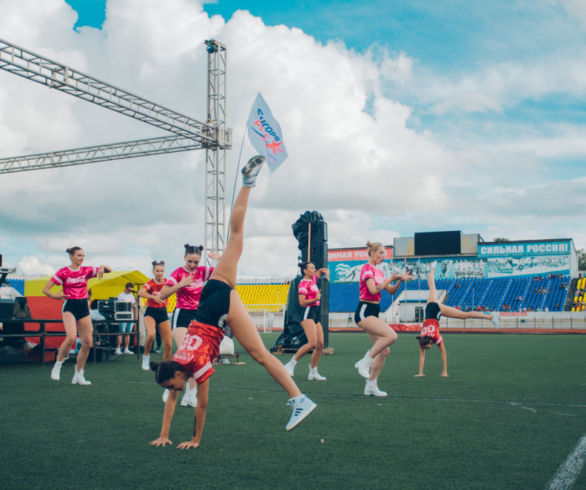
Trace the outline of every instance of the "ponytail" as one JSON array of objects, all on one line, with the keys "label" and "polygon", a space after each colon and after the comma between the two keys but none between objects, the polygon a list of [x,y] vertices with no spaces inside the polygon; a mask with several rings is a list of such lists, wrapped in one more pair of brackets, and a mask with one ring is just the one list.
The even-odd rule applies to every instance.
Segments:
[{"label": "ponytail", "polygon": [[304,275],[304,273],[308,266],[311,262],[307,261],[303,261],[303,262],[298,263],[298,267],[300,268],[302,276]]},{"label": "ponytail", "polygon": [[383,244],[380,242],[373,242],[367,241],[366,244],[368,250],[368,254],[370,257],[372,253],[376,252],[379,248],[383,248]]},{"label": "ponytail", "polygon": [[67,247],[66,252],[70,255],[76,254],[75,253],[76,251],[81,250],[81,247],[77,246],[72,247],[68,248]]}]

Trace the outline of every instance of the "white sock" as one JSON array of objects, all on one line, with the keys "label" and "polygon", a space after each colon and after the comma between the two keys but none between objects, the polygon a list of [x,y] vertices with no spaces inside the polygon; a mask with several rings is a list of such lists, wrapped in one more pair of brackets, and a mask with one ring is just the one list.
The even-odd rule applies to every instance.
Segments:
[{"label": "white sock", "polygon": [[289,361],[289,364],[293,366],[294,367],[296,366],[297,362],[294,357]]},{"label": "white sock", "polygon": [[150,355],[144,355],[143,358],[143,362],[148,363],[149,363],[150,359]]},{"label": "white sock", "polygon": [[64,361],[55,361],[55,366],[60,368],[62,365]]},{"label": "white sock", "polygon": [[301,394],[297,396],[290,399],[289,401],[298,402],[302,400],[306,396],[303,394]]}]

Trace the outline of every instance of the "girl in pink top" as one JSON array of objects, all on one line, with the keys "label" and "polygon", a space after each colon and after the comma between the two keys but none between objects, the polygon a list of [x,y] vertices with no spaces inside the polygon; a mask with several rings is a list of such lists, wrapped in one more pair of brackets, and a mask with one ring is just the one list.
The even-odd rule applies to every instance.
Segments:
[{"label": "girl in pink top", "polygon": [[138,296],[147,299],[147,306],[144,315],[145,328],[147,333],[144,345],[144,354],[142,364],[142,370],[150,370],[149,366],[151,349],[156,335],[156,328],[160,333],[163,345],[163,360],[167,360],[171,359],[172,349],[172,339],[171,328],[166,307],[168,303],[166,299],[161,299],[159,295],[166,282],[164,277],[165,271],[165,261],[152,261],[154,278],[148,281],[138,292]]},{"label": "girl in pink top", "polygon": [[[61,368],[67,354],[76,340],[76,335],[79,331],[81,347],[76,360],[75,373],[72,380],[72,384],[88,385],[92,383],[85,379],[83,370],[92,344],[93,328],[89,312],[87,283],[90,278],[97,277],[101,279],[104,273],[113,271],[110,267],[103,265],[96,267],[86,267],[82,266],[84,259],[84,251],[79,247],[67,248],[71,261],[71,265],[61,269],[48,281],[43,290],[44,294],[51,298],[59,300],[65,300],[63,306],[63,320],[66,336],[58,351],[55,364],[51,373],[51,380],[59,381]],[[51,288],[57,285],[62,287],[62,292],[58,293],[51,292]]]},{"label": "girl in pink top", "polygon": [[[394,274],[386,280],[383,273],[377,266],[382,263],[386,255],[386,250],[380,242],[373,243],[367,242],[369,261],[362,267],[360,275],[360,300],[354,318],[357,324],[362,328],[366,330],[373,345],[367,352],[363,358],[355,364],[360,375],[367,379],[364,391],[364,395],[381,396],[387,396],[387,393],[379,389],[377,380],[387,357],[390,352],[389,346],[397,340],[397,335],[391,327],[379,318],[381,293],[383,289],[392,294],[397,291],[402,281],[412,279],[410,275],[406,274],[402,275]],[[398,282],[391,286],[394,281]]]},{"label": "girl in pink top", "polygon": [[324,336],[322,326],[320,322],[320,302],[321,294],[317,285],[317,278],[324,274],[329,279],[329,270],[326,268],[316,269],[314,264],[310,262],[303,262],[299,264],[303,277],[298,286],[298,291],[299,303],[304,312],[302,321],[300,322],[307,338],[307,343],[302,346],[285,366],[289,374],[293,377],[296,364],[300,358],[314,348],[310,362],[308,379],[323,381],[327,378],[318,373],[318,365],[324,346]]},{"label": "girl in pink top", "polygon": [[[210,277],[215,268],[206,266],[200,266],[202,252],[204,247],[185,244],[184,265],[173,271],[159,294],[160,299],[163,300],[176,293],[176,306],[171,321],[173,339],[178,347],[182,345],[188,326],[195,318],[204,284]],[[181,402],[181,406],[197,406],[197,385],[194,379],[190,378],[188,386]],[[209,253],[208,256],[213,260],[219,259],[220,255],[216,253]],[[168,394],[168,390],[163,395],[164,402]]]}]

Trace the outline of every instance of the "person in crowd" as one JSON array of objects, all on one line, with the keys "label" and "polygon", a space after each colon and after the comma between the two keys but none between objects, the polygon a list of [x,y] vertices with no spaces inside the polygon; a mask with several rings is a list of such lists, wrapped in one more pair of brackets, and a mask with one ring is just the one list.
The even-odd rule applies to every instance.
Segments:
[{"label": "person in crowd", "polygon": [[288,394],[293,412],[285,430],[292,430],[316,408],[316,404],[304,395],[300,391],[281,363],[266,349],[253,322],[235,288],[238,263],[243,249],[244,231],[244,222],[249,196],[265,157],[257,156],[250,159],[242,170],[243,184],[232,209],[230,221],[230,233],[225,251],[204,287],[197,312],[180,347],[171,361],[151,362],[151,368],[155,373],[156,382],[170,391],[164,410],[160,436],[149,444],[156,446],[170,445],[169,432],[179,391],[183,390],[187,379],[194,376],[199,385],[199,393],[195,416],[193,437],[177,446],[182,449],[196,448],[200,445],[207,409],[209,390],[209,380],[214,371],[212,364],[219,354],[219,344],[229,328],[254,360],[261,364]]},{"label": "person in crowd", "polygon": [[308,379],[311,380],[326,381],[326,377],[319,374],[318,369],[318,364],[324,348],[324,334],[322,326],[320,322],[320,302],[321,294],[317,284],[317,280],[320,276],[325,275],[329,281],[329,269],[323,268],[317,270],[314,264],[310,262],[303,262],[299,264],[303,278],[299,283],[298,288],[298,293],[299,303],[303,310],[303,319],[300,323],[305,333],[308,342],[302,346],[285,366],[289,375],[294,376],[295,367],[300,358],[313,349],[310,361]]},{"label": "person in crowd", "polygon": [[154,342],[157,330],[160,333],[163,344],[163,360],[167,360],[171,359],[172,349],[172,338],[171,327],[167,311],[167,299],[161,299],[159,294],[166,282],[164,277],[165,271],[165,261],[152,261],[154,279],[150,279],[138,292],[138,296],[147,299],[146,309],[144,316],[146,335],[144,346],[144,354],[142,362],[142,370],[150,370],[150,355]]},{"label": "person in crowd", "polygon": [[424,377],[425,352],[433,345],[437,345],[440,351],[442,360],[442,371],[440,375],[443,377],[448,377],[447,364],[447,354],[444,343],[444,340],[440,333],[439,325],[439,321],[442,315],[446,317],[462,319],[473,318],[491,321],[497,327],[499,317],[495,314],[486,314],[479,312],[463,312],[456,308],[439,303],[434,276],[436,262],[433,262],[428,277],[428,286],[429,290],[428,297],[425,309],[425,318],[420,335],[416,337],[419,342],[420,351],[419,362],[419,372],[414,377]]},{"label": "person in crowd", "polygon": [[[119,322],[119,329],[120,335],[117,336],[117,345],[115,350],[115,354],[118,355],[126,354],[131,355],[135,353],[129,349],[131,333],[133,332],[134,322]],[[125,284],[125,290],[117,296],[117,302],[130,303],[132,312],[133,320],[137,320],[137,303],[134,294],[134,287],[133,283],[129,282]],[[124,351],[121,350],[122,339],[124,336]]]},{"label": "person in crowd", "polygon": [[[80,247],[74,246],[66,250],[72,263],[57,271],[44,287],[43,292],[46,296],[58,300],[64,300],[62,312],[63,320],[66,336],[58,351],[55,364],[51,372],[51,380],[60,381],[61,368],[64,361],[71,348],[76,343],[76,336],[78,332],[81,342],[81,346],[76,359],[75,373],[72,379],[72,384],[85,385],[91,385],[90,381],[85,378],[84,369],[92,342],[93,328],[89,310],[87,283],[90,278],[102,278],[104,274],[112,271],[111,267],[104,265],[97,267],[82,266],[85,258],[84,250]],[[55,286],[62,286],[62,292],[54,292],[50,290]]]},{"label": "person in crowd", "polygon": [[385,290],[390,294],[395,294],[400,286],[401,282],[412,279],[412,275],[394,273],[386,280],[383,272],[379,267],[382,263],[386,255],[386,250],[381,242],[367,243],[369,261],[362,266],[360,274],[359,293],[359,303],[354,316],[355,322],[366,331],[373,345],[359,361],[354,365],[360,375],[366,379],[364,394],[368,396],[376,396],[383,397],[388,393],[378,388],[378,379],[386,359],[390,352],[389,348],[397,339],[397,334],[389,325],[379,318],[381,291]]}]

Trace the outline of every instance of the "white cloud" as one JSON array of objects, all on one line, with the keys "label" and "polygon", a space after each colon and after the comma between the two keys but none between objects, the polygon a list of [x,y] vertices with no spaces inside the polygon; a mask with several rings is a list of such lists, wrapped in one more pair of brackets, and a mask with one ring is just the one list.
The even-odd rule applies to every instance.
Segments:
[{"label": "white cloud", "polygon": [[30,256],[24,256],[18,264],[18,269],[22,274],[29,275],[51,275],[55,273],[57,269],[48,264],[43,264],[38,257]]},{"label": "white cloud", "polygon": [[[442,114],[456,109],[468,111],[500,111],[509,101],[526,95],[539,96],[556,86],[573,93],[581,93],[586,74],[580,59],[559,61],[562,75],[543,66],[530,69],[522,64],[501,64],[454,80],[438,75],[423,80],[408,52],[395,54],[378,49],[361,54],[347,49],[339,41],[320,44],[300,30],[280,26],[270,27],[244,10],[235,13],[229,22],[206,14],[197,0],[109,0],[103,31],[83,27],[78,34],[71,30],[76,14],[61,0],[11,0],[0,19],[0,30],[8,40],[203,121],[206,116],[206,39],[215,38],[228,46],[228,86],[227,119],[234,132],[234,149],[228,153],[227,198],[231,195],[244,124],[256,92],[261,91],[282,125],[290,157],[273,176],[265,171],[251,199],[240,271],[243,277],[261,276],[282,277],[296,273],[297,245],[290,226],[304,210],[320,210],[329,224],[330,246],[362,246],[368,239],[389,242],[401,232],[378,224],[412,218],[411,234],[424,226],[440,228],[457,226],[470,233],[499,221],[499,212],[512,222],[518,216],[495,205],[491,189],[514,183],[538,159],[563,154],[585,155],[579,131],[555,142],[538,136],[490,146],[452,151],[453,145],[429,131],[417,132],[410,124],[414,108],[389,96],[388,82],[417,95],[418,100]],[[39,261],[25,267],[43,269],[45,262],[56,268],[67,262],[63,249],[76,243],[84,246],[89,263],[104,263],[119,268],[139,268],[148,273],[152,258],[165,258],[169,267],[181,264],[184,242],[203,243],[204,152],[179,154],[3,176],[0,185],[0,234],[30,245]],[[4,156],[160,135],[159,130],[0,71],[0,145]],[[510,171],[501,151],[518,159],[518,170]],[[534,228],[530,222],[518,226],[519,235]],[[245,141],[244,160],[253,152]]]}]

